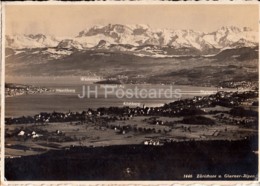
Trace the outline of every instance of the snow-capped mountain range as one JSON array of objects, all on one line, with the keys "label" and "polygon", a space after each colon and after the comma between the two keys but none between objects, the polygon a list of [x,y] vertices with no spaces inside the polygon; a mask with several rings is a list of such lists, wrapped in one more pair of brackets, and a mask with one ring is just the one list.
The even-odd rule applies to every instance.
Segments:
[{"label": "snow-capped mountain range", "polygon": [[60,40],[52,36],[47,36],[43,34],[37,34],[35,35],[32,34],[28,35],[11,35],[13,36],[7,35],[5,39],[5,41],[6,47],[15,49],[34,48],[35,48],[54,47],[58,45],[60,41]]},{"label": "snow-capped mountain range", "polygon": [[58,38],[53,36],[49,36],[41,34],[33,35],[6,35],[6,47],[14,49],[51,48],[56,48],[56,50],[84,50],[103,49],[115,51],[125,51],[140,55],[175,55],[189,53],[195,54],[199,53],[204,55],[215,54],[220,51],[225,49],[247,47],[254,47],[258,46],[258,32],[256,32],[247,27],[241,28],[233,26],[227,27],[223,27],[213,32],[207,33],[190,30],[153,29],[147,25],[131,25],[110,24],[106,25],[93,26],[82,31],[74,38]]}]

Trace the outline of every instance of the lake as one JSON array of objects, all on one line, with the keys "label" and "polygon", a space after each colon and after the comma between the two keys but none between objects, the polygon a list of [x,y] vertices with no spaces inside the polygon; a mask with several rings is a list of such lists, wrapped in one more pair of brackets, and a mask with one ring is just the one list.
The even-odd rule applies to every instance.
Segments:
[{"label": "lake", "polygon": [[[173,85],[174,86],[167,85],[107,85],[85,84],[78,85],[72,84],[67,84],[57,85],[44,83],[36,86],[43,86],[57,90],[53,93],[33,94],[6,98],[5,111],[6,117],[32,116],[41,112],[66,112],[70,111],[77,112],[75,111],[81,112],[89,108],[95,109],[101,107],[109,107],[113,106],[120,107],[126,106],[133,107],[139,106],[142,107],[143,105],[152,107],[161,106],[166,103],[170,103],[179,99],[191,98],[195,96],[204,96],[209,94],[213,94],[217,91],[217,87],[203,87],[185,86]],[[83,96],[83,89],[85,89],[85,98],[79,98],[79,95]],[[233,91],[230,89],[222,89],[225,91]],[[92,91],[87,98],[89,90]]]}]

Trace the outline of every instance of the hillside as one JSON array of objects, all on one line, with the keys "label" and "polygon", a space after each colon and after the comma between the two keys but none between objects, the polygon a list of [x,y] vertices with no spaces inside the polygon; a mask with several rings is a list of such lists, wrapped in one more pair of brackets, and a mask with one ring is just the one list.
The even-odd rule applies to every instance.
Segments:
[{"label": "hillside", "polygon": [[[113,25],[109,24],[104,26],[96,26],[80,31],[76,37],[72,38],[57,38],[40,34],[32,35],[6,36],[6,72],[8,76],[90,76],[97,75],[113,81],[119,81],[125,83],[159,83],[205,85],[206,86],[217,85],[224,81],[258,81],[258,38],[257,33],[248,28],[228,27],[223,27],[216,31],[211,33],[206,33],[189,30],[175,30],[153,29],[146,25],[121,25],[117,24]],[[120,77],[126,77],[123,81]]]}]

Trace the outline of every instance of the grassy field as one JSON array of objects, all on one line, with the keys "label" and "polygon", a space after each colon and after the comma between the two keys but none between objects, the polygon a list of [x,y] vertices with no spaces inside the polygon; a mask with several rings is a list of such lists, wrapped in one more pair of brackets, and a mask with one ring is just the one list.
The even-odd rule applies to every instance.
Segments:
[{"label": "grassy field", "polygon": [[[151,117],[145,116],[138,116],[140,117],[135,117],[129,120],[112,122],[106,127],[105,127],[98,123],[81,123],[77,122],[67,123],[50,123],[46,125],[22,124],[10,125],[6,125],[6,130],[8,134],[17,134],[13,136],[6,138],[6,144],[5,153],[6,157],[27,156],[27,155],[40,154],[47,151],[55,149],[69,148],[71,146],[84,146],[88,147],[91,146],[95,147],[100,146],[122,145],[135,144],[144,144],[144,141],[149,140],[157,141],[168,140],[176,141],[195,140],[236,140],[243,139],[256,134],[259,132],[255,129],[245,128],[238,125],[231,124],[224,124],[218,123],[214,125],[189,124],[181,123],[182,117],[175,117],[171,118],[165,117],[156,117],[156,119],[165,122],[176,122],[170,126],[160,125],[155,125],[148,122]],[[18,136],[18,131],[28,131],[35,132],[43,136],[34,139],[29,137]],[[122,128],[123,126],[127,127],[128,126],[136,127],[138,131],[127,131],[124,133],[117,128]],[[138,130],[145,129],[153,129],[153,132],[146,133]],[[205,115],[205,117],[210,117],[214,119],[214,116],[210,115]],[[62,135],[58,135],[56,131],[61,131]]]}]

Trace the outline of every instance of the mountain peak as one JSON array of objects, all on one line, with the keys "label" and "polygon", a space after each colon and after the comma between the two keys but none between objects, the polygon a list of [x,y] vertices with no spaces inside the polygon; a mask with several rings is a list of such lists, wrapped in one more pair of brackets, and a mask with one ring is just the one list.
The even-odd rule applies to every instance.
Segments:
[{"label": "mountain peak", "polygon": [[156,29],[152,28],[148,25],[144,24],[127,25],[121,24],[108,24],[106,25],[96,25],[81,31],[76,38],[70,38],[58,39],[42,34],[36,34],[13,36],[6,36],[6,41],[7,47],[16,48],[26,48],[49,47],[73,48],[80,49],[86,49],[94,47],[99,48],[108,48],[112,47],[116,48],[115,45],[130,45],[136,47],[150,45],[161,47],[169,46],[176,50],[187,48],[198,50],[202,52],[206,52],[210,49],[222,49],[228,47],[258,46],[258,33],[247,27],[240,28],[235,26],[224,26],[214,32],[208,33],[200,32],[189,29],[184,30],[160,29]]},{"label": "mountain peak", "polygon": [[38,40],[41,39],[46,39],[46,36],[43,34],[31,34],[27,35],[29,38]]},{"label": "mountain peak", "polygon": [[243,29],[240,28],[235,26],[224,26],[220,28],[219,31],[231,32],[238,33],[242,31]]},{"label": "mountain peak", "polygon": [[17,34],[13,35],[6,35],[6,43],[7,47],[14,48],[14,49],[31,48],[39,48],[52,47],[56,47],[59,42],[59,40],[52,36],[50,36],[42,34],[32,34],[24,35],[20,34]]},{"label": "mountain peak", "polygon": [[64,39],[66,40],[62,40],[57,46],[57,48],[66,49],[83,49],[82,45],[78,42],[73,40],[74,39]]},{"label": "mountain peak", "polygon": [[112,37],[119,34],[134,34],[134,32],[138,32],[138,30],[146,31],[147,30],[151,30],[150,26],[145,24],[126,25],[120,24],[109,24],[105,25],[99,25],[88,28],[80,32],[79,33],[77,37],[91,36],[101,34],[103,34],[107,36],[112,36]]},{"label": "mountain peak", "polygon": [[249,27],[243,27],[243,31],[247,32],[248,31],[254,31]]},{"label": "mountain peak", "polygon": [[147,24],[135,24],[137,25],[132,25],[136,28],[134,29],[140,29],[138,28],[149,30],[147,29],[151,29],[151,27]]}]

